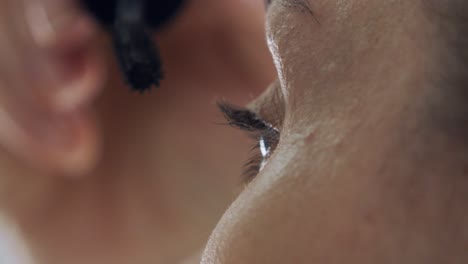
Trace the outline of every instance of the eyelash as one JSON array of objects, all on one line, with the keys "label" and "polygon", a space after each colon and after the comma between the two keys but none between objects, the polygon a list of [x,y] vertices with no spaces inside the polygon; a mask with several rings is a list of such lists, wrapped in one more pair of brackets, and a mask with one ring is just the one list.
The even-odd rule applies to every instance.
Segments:
[{"label": "eyelash", "polygon": [[249,182],[255,178],[255,177],[265,165],[269,158],[276,148],[278,144],[280,136],[279,131],[270,124],[260,118],[254,113],[252,111],[231,105],[221,101],[218,105],[220,110],[224,115],[230,126],[240,129],[249,133],[250,137],[257,142],[252,149],[252,155],[245,164],[243,175],[245,182]]}]

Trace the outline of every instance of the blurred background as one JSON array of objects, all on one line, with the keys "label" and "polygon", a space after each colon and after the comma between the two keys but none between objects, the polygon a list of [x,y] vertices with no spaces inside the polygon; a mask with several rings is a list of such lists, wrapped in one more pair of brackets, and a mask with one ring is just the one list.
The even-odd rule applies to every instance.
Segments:
[{"label": "blurred background", "polygon": [[[29,162],[6,147],[0,151],[0,206],[2,218],[0,228],[0,263],[16,264],[133,263],[198,263],[197,258],[219,218],[243,187],[241,181],[242,166],[253,144],[246,135],[228,127],[216,107],[216,101],[221,99],[243,106],[264,90],[274,78],[275,72],[265,43],[264,30],[264,0],[188,0],[183,10],[169,26],[154,36],[159,45],[164,65],[165,78],[161,87],[142,94],[131,92],[123,82],[113,54],[109,37],[100,28],[94,40],[107,70],[106,81],[95,100],[89,104],[97,125],[94,132],[98,134],[101,151],[93,168],[83,175],[71,177],[60,173],[51,173]],[[13,1],[23,3],[8,11],[13,0],[1,0],[0,13],[15,12],[37,0]],[[0,82],[0,88],[8,93],[13,88]],[[0,30],[4,40],[9,38],[5,30],[7,23]],[[0,117],[0,131],[8,130],[6,125]],[[47,0],[49,5],[59,4],[60,0]]]}]

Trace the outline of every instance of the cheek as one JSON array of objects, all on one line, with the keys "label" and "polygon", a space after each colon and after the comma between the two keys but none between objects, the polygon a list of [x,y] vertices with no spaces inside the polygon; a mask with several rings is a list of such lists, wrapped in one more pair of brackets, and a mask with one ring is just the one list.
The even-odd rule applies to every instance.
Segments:
[{"label": "cheek", "polygon": [[353,170],[353,166],[329,166],[336,156],[330,151],[321,160],[322,166],[311,166],[311,160],[296,160],[295,164],[290,163],[284,168],[268,166],[242,194],[223,217],[211,238],[206,249],[202,264],[310,263],[358,263],[362,264],[385,263],[429,263],[425,261],[414,261],[414,256],[404,255],[410,252],[417,253],[426,246],[420,243],[421,234],[430,234],[429,230],[421,229],[422,233],[416,235],[413,241],[411,236],[421,223],[421,218],[416,217],[407,219],[408,213],[404,205],[400,204],[401,192],[390,190],[374,174]]},{"label": "cheek", "polygon": [[[363,204],[357,195],[364,192],[357,192],[346,182],[335,182],[331,179],[310,170],[305,174],[290,176],[304,169],[310,169],[308,164],[304,163],[287,166],[280,175],[276,175],[276,170],[268,169],[257,178],[244,192],[226,213],[211,238],[204,256],[204,264],[224,264],[291,263],[350,263],[349,259],[360,260],[359,256],[353,255],[371,251],[372,247],[369,243],[368,233],[357,223],[364,223],[357,212],[356,205]],[[360,261],[359,263],[367,264],[380,262],[372,262]],[[362,237],[355,235],[361,233]]]}]

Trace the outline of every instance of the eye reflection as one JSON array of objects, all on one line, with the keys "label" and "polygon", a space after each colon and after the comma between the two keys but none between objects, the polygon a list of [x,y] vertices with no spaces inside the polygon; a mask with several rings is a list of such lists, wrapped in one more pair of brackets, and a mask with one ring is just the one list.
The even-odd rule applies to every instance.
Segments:
[{"label": "eye reflection", "polygon": [[270,148],[267,144],[264,137],[262,136],[259,141],[259,146],[261,154],[264,159],[268,157],[270,152]]},{"label": "eye reflection", "polygon": [[268,145],[264,137],[262,136],[259,141],[259,146],[260,152],[262,156],[262,160],[260,165],[259,170],[260,171],[264,168],[267,162],[267,160],[270,154],[270,149],[272,149]]}]

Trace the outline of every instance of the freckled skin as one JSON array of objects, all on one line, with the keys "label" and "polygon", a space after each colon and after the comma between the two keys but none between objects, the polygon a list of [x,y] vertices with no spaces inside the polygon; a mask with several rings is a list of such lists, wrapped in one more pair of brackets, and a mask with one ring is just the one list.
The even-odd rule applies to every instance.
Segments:
[{"label": "freckled skin", "polygon": [[[386,1],[368,0],[332,1],[310,1],[320,25],[307,12],[284,6],[282,1],[272,1],[267,22],[269,44],[277,67],[281,87],[277,87],[285,98],[285,113],[280,143],[265,168],[232,205],[214,231],[205,251],[202,264],[313,263],[360,264],[383,263],[464,263],[468,262],[467,192],[466,161],[464,148],[453,139],[427,123],[426,101],[432,88],[426,75],[428,70],[438,70],[434,65],[428,65],[424,58],[436,55],[422,48],[427,41],[436,41],[419,1]],[[275,111],[266,98],[267,94],[251,106],[263,112]]]}]

